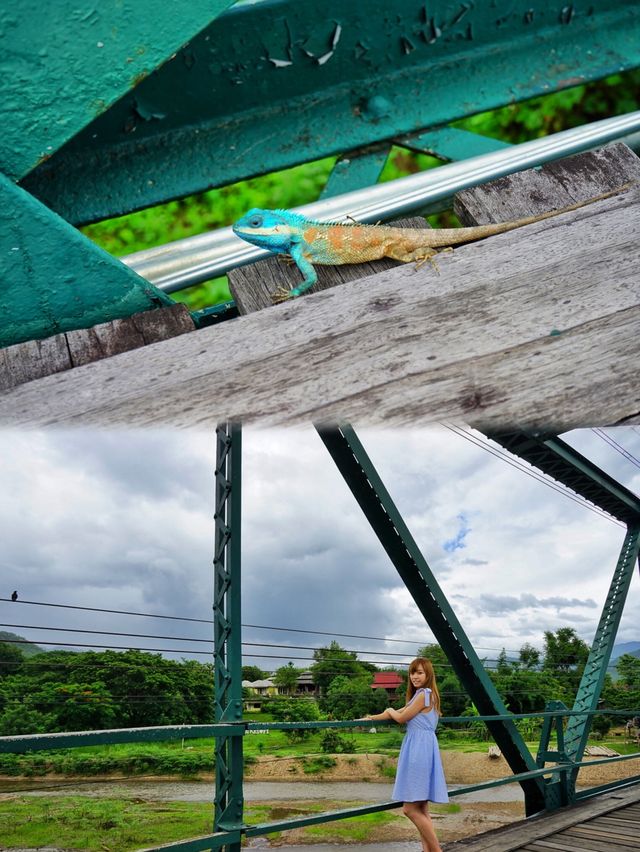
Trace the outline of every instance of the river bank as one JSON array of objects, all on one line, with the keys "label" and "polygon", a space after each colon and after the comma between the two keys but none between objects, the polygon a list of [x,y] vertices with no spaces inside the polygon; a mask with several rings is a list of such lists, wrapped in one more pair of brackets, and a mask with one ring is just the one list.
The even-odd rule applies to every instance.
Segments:
[{"label": "river bank", "polygon": [[[314,765],[311,758],[258,758],[247,767],[245,783],[246,817],[249,822],[267,822],[319,810],[335,810],[353,805],[389,800],[395,763],[391,757],[375,754],[335,755]],[[3,777],[0,781],[0,807],[22,800],[27,808],[46,797],[96,799],[145,803],[203,803],[204,808],[211,802],[213,778],[209,774],[188,780],[170,776],[148,778],[144,776],[85,778],[49,775],[36,778]],[[473,793],[451,796],[452,808],[433,808],[436,828],[443,843],[479,834],[510,823],[525,816],[520,786],[511,784]],[[329,823],[319,828],[295,829],[279,836],[257,839],[250,844],[255,848],[272,848],[324,843],[356,844],[361,843],[383,844],[381,848],[391,848],[391,844],[415,841],[415,829],[398,811],[390,811],[384,823],[368,826],[365,835],[361,836],[364,820]],[[490,758],[487,753],[450,751],[441,752],[449,786],[464,786],[501,778],[511,774],[503,757]],[[640,773],[640,758],[615,764],[588,767],[580,772],[579,785],[589,787]]]},{"label": "river bank", "polygon": [[[262,781],[284,781],[299,777],[311,777],[324,781],[381,781],[394,779],[396,760],[387,756],[375,754],[332,755],[333,766],[316,769],[302,758],[258,758],[244,769],[247,780]],[[441,753],[445,776],[449,785],[470,785],[498,779],[513,774],[503,756],[489,757],[488,752],[465,752],[443,749]],[[578,786],[587,787],[595,786],[640,774],[640,757],[635,759],[601,765],[588,766],[581,769],[578,778]]]}]

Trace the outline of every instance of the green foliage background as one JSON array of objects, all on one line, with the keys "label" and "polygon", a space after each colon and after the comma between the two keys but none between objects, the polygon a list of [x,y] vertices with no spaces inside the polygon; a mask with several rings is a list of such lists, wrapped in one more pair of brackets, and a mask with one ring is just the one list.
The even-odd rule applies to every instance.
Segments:
[{"label": "green foliage background", "polygon": [[[311,202],[319,197],[335,161],[333,156],[307,164],[212,190],[114,219],[86,226],[82,230],[90,238],[114,255],[119,256],[229,225],[252,207],[288,208]],[[506,107],[457,122],[456,127],[512,143],[517,143],[599,119],[639,109],[640,103],[640,69]],[[386,181],[439,165],[434,158],[393,147],[380,179]],[[172,294],[175,298],[197,309],[231,299],[225,277]]]}]

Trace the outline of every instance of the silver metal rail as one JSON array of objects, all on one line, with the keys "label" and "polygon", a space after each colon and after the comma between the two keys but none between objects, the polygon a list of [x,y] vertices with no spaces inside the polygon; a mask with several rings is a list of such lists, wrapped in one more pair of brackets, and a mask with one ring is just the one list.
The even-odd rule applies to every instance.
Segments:
[{"label": "silver metal rail", "polygon": [[[294,209],[310,218],[328,221],[341,221],[349,218],[364,222],[376,222],[427,208],[453,196],[456,192],[508,174],[587,150],[640,131],[640,110],[623,116],[603,120],[463,161],[452,163],[424,172],[329,198]],[[269,252],[248,245],[234,235],[230,227],[220,229],[128,255],[120,259],[136,272],[166,292],[173,292],[224,274],[230,269],[268,257]]]}]

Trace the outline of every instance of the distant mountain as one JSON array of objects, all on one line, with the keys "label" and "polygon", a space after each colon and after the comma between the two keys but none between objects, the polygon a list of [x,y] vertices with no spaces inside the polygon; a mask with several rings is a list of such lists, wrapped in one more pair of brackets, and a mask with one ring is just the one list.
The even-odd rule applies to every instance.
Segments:
[{"label": "distant mountain", "polygon": [[26,657],[29,657],[39,653],[45,653],[44,649],[34,643],[30,642],[23,637],[13,633],[4,631],[0,631],[0,642],[4,642],[14,646],[21,650]]},{"label": "distant mountain", "polygon": [[634,656],[640,656],[640,642],[628,642],[614,645],[611,657],[612,661],[618,657],[624,654],[630,654]]}]

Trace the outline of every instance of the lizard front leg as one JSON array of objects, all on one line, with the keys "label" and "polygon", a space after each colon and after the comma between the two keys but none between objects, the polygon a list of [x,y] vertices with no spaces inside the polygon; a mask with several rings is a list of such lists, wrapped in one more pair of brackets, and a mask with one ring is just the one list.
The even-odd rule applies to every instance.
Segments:
[{"label": "lizard front leg", "polygon": [[308,254],[301,245],[292,245],[290,253],[291,257],[304,277],[302,283],[288,291],[285,287],[279,287],[274,293],[272,298],[274,303],[279,303],[298,296],[302,294],[312,287],[317,282],[317,274]]}]

